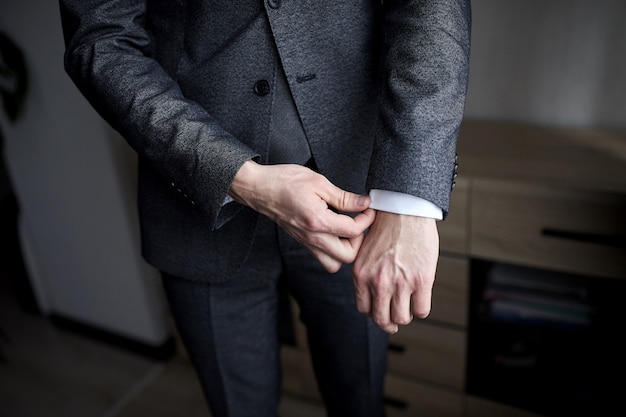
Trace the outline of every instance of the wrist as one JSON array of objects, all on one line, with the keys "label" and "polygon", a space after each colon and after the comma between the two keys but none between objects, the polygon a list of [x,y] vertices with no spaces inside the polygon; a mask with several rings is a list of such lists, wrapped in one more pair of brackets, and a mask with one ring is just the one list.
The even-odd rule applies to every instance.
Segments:
[{"label": "wrist", "polygon": [[438,219],[426,216],[421,216],[409,214],[404,214],[387,211],[381,210],[376,210],[376,217],[379,218],[390,221],[396,221],[413,222],[417,223],[420,222],[425,224],[430,223],[436,224]]},{"label": "wrist", "polygon": [[256,183],[260,177],[259,171],[262,166],[253,161],[247,160],[240,168],[237,172],[230,186],[229,194],[235,201],[252,207],[252,198],[259,193],[256,192],[257,187]]}]

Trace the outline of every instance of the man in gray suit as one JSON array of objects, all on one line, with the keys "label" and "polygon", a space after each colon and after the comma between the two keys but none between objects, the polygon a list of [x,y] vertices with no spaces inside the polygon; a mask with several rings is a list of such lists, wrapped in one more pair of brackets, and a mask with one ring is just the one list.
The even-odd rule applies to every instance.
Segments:
[{"label": "man in gray suit", "polygon": [[470,19],[470,0],[60,0],[66,46],[65,68],[91,105],[136,149],[139,159],[139,203],[143,257],[161,271],[171,310],[215,416],[275,416],[280,395],[279,330],[282,297],[287,290],[299,304],[317,379],[329,416],[384,416],[383,384],[386,362],[386,334],[429,314],[438,252],[437,220],[445,218],[456,173],[456,140],[463,113],[468,74]]}]

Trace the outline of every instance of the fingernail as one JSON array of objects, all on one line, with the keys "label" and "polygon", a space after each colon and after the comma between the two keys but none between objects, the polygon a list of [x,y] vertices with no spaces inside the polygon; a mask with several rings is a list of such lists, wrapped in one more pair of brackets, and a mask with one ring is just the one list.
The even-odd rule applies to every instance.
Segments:
[{"label": "fingernail", "polygon": [[358,195],[355,201],[358,206],[365,206],[367,203],[367,197],[360,195]]}]

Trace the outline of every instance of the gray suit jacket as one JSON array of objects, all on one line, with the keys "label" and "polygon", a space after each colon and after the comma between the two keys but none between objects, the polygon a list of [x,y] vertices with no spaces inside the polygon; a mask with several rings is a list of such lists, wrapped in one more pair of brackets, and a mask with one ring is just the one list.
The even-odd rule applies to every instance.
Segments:
[{"label": "gray suit jacket", "polygon": [[447,213],[455,168],[456,140],[462,117],[468,76],[470,19],[469,0],[368,0],[59,0],[66,44],[65,69],[81,91],[103,118],[119,131],[139,155],[139,206],[144,257],[156,267],[172,274],[200,280],[224,280],[243,263],[253,238],[258,214],[236,203],[223,204],[237,170],[248,159],[267,163],[273,93],[280,64],[283,68],[319,171],[340,187],[360,194],[374,187],[416,195],[437,204]]}]

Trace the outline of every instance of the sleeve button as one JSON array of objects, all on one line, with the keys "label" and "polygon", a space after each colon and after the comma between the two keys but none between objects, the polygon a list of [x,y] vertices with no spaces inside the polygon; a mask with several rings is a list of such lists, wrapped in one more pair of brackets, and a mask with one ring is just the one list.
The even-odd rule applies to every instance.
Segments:
[{"label": "sleeve button", "polygon": [[270,90],[270,86],[268,81],[266,80],[260,80],[255,83],[254,87],[254,91],[256,95],[263,96],[269,94]]}]

